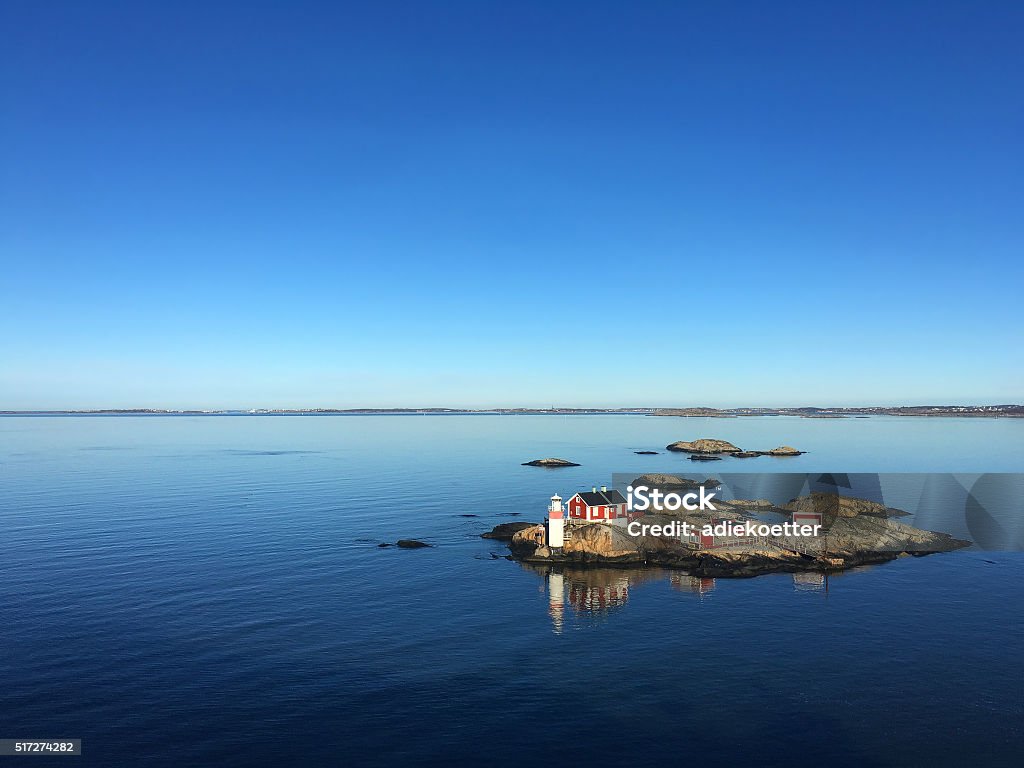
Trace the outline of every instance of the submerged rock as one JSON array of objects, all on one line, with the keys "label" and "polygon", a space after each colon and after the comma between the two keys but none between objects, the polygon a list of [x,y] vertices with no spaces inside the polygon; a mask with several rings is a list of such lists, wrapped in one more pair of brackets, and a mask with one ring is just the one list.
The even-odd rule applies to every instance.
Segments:
[{"label": "submerged rock", "polygon": [[721,460],[721,456],[710,455],[700,454],[693,454],[688,457],[692,461],[717,461]]},{"label": "submerged rock", "polygon": [[511,522],[496,524],[491,531],[481,534],[481,538],[510,541],[516,533],[522,530],[536,526],[538,524],[527,522]]},{"label": "submerged rock", "polygon": [[741,452],[740,448],[727,441],[716,439],[699,439],[691,442],[683,441],[679,441],[666,446],[666,450],[677,452],[682,452],[698,454],[731,453]]},{"label": "submerged rock", "polygon": [[407,549],[411,549],[431,547],[431,545],[421,541],[412,539],[403,539],[396,542],[396,547]]},{"label": "submerged rock", "polygon": [[658,455],[658,451],[653,451],[645,450],[643,451],[634,451],[635,454],[640,455]]},{"label": "submerged rock", "polygon": [[546,458],[544,459],[538,459],[523,463],[522,466],[530,466],[551,468],[560,467],[576,467],[581,465],[561,458]]},{"label": "submerged rock", "polygon": [[735,453],[731,454],[733,458],[750,458],[757,457],[765,455],[763,451],[740,451]]}]

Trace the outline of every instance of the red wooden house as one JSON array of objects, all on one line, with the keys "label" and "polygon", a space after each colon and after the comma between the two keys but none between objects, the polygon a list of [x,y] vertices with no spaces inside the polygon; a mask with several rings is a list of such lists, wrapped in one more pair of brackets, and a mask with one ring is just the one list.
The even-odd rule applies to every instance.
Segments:
[{"label": "red wooden house", "polygon": [[580,523],[601,522],[616,525],[625,525],[632,519],[637,516],[628,510],[627,501],[619,491],[602,486],[599,491],[596,487],[590,492],[578,492],[568,500],[567,504],[569,512],[568,521],[572,523]]}]

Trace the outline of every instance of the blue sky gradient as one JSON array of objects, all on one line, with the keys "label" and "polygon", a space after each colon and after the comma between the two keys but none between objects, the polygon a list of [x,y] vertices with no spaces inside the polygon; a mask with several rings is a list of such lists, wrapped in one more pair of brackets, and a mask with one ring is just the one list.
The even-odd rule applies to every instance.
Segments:
[{"label": "blue sky gradient", "polygon": [[365,3],[102,3],[5,2],[0,15],[0,409],[123,407],[818,405],[1022,402],[1024,380],[1021,295],[1024,236],[1024,6],[1018,3]]}]

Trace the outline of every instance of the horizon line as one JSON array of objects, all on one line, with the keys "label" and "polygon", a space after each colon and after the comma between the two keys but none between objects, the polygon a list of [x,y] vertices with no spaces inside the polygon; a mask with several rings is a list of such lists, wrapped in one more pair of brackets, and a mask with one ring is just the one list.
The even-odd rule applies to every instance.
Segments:
[{"label": "horizon line", "polygon": [[322,413],[383,413],[400,412],[423,413],[435,412],[452,413],[488,413],[516,411],[538,413],[593,412],[650,413],[657,412],[732,413],[751,412],[838,411],[933,410],[997,411],[1011,409],[1024,409],[1024,404],[1016,403],[984,404],[949,403],[916,403],[903,405],[753,406],[712,407],[706,406],[554,406],[547,407],[525,406],[464,407],[443,406],[327,407],[323,406],[301,407],[257,407],[189,408],[126,407],[0,409],[0,415],[39,414],[96,414],[100,413],[201,414]]}]

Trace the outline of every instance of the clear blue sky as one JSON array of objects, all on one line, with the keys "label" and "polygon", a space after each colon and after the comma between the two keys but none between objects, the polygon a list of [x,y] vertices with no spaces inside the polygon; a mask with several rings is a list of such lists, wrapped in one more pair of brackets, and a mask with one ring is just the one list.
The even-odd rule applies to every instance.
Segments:
[{"label": "clear blue sky", "polygon": [[1024,401],[1024,155],[1024,7],[1020,3],[330,2],[54,2],[6,0],[0,20],[0,409],[88,407],[627,405],[773,405]]}]

